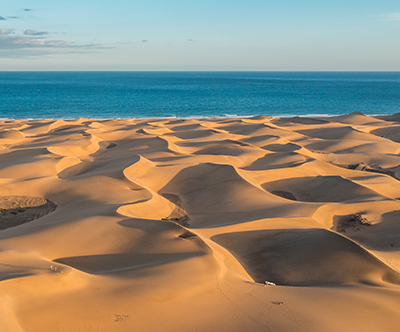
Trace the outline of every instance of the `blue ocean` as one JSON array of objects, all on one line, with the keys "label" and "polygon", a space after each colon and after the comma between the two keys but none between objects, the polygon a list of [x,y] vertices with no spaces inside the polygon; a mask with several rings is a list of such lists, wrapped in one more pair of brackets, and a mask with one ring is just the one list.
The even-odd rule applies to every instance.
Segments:
[{"label": "blue ocean", "polygon": [[83,117],[98,119],[121,118],[149,118],[172,117],[180,118],[256,116],[262,114],[276,116],[338,115],[358,111],[369,115],[380,114],[392,114],[400,111],[400,72],[0,72],[0,119],[73,119]]}]

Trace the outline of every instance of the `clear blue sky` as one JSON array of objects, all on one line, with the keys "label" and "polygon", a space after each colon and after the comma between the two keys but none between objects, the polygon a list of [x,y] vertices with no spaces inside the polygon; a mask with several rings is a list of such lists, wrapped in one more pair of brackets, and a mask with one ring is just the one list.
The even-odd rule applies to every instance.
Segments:
[{"label": "clear blue sky", "polygon": [[205,0],[200,1],[180,0],[46,0],[14,0],[1,2],[0,11],[0,70],[267,70],[400,70],[400,0]]}]

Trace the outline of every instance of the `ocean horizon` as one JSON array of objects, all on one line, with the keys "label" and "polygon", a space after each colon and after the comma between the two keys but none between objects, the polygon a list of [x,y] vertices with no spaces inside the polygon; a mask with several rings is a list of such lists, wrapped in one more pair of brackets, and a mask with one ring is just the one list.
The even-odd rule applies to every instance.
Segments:
[{"label": "ocean horizon", "polygon": [[74,72],[58,71],[2,71],[0,75],[0,118],[4,120],[23,119],[65,119],[88,118],[96,119],[159,118],[186,118],[247,117],[266,115],[283,117],[296,116],[332,116],[356,112],[372,115],[394,114],[400,111],[400,72],[294,72],[188,71],[78,71]]}]

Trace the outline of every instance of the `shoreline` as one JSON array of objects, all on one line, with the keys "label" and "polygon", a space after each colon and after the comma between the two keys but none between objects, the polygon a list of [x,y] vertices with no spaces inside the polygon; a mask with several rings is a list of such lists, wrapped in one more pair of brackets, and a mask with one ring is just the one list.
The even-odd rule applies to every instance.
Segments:
[{"label": "shoreline", "polygon": [[388,114],[379,113],[369,114],[357,111],[348,113],[328,114],[304,114],[272,115],[268,114],[246,115],[237,115],[215,116],[210,117],[208,116],[200,116],[180,117],[176,116],[156,117],[139,117],[117,118],[96,118],[92,117],[66,118],[57,117],[55,118],[19,118],[21,119],[13,118],[0,118],[0,121],[55,121],[59,120],[70,121],[76,121],[81,119],[85,119],[93,121],[123,120],[168,120],[172,119],[193,120],[209,120],[228,119],[248,119],[255,118],[263,116],[277,118],[291,118],[295,117],[306,118],[311,118],[315,117],[320,118],[330,118],[338,116],[344,116],[353,114],[357,114],[366,116],[371,117],[377,117],[381,116],[386,117],[392,116],[400,114],[399,112]]}]

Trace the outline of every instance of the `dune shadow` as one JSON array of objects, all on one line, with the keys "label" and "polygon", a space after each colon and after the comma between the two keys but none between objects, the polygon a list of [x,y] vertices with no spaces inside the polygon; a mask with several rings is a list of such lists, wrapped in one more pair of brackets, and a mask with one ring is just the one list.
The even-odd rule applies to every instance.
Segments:
[{"label": "dune shadow", "polygon": [[306,163],[312,159],[304,156],[295,152],[276,152],[274,153],[266,154],[266,155],[256,160],[250,165],[242,168],[242,169],[247,170],[257,170],[255,171],[264,170],[277,169],[293,167],[297,167]]},{"label": "dune shadow", "polygon": [[298,145],[293,143],[282,144],[278,144],[274,143],[276,144],[268,144],[262,147],[263,149],[268,150],[274,152],[292,152],[300,150],[302,147]]},{"label": "dune shadow", "polygon": [[109,274],[152,267],[189,259],[195,257],[204,255],[204,253],[198,252],[191,252],[187,253],[124,253],[106,254],[66,257],[55,259],[54,262],[64,264],[87,273],[94,274]]},{"label": "dune shadow", "polygon": [[21,278],[28,277],[33,275],[33,273],[23,272],[16,272],[14,273],[0,273],[0,282],[8,280]]},{"label": "dune shadow", "polygon": [[256,282],[263,283],[267,281],[273,282],[278,285],[299,286],[335,286],[359,283],[375,285],[382,280],[400,285],[400,274],[395,271],[377,259],[367,251],[352,241],[338,234],[322,229],[290,229],[288,230],[270,230],[227,233],[214,236],[211,239],[224,247],[234,255]]},{"label": "dune shadow", "polygon": [[[271,193],[282,197],[291,199],[295,198],[299,201],[310,202],[339,202],[370,199],[381,195],[372,190],[340,176],[317,176],[315,177],[302,177],[285,179],[273,181],[262,184],[263,189]],[[284,197],[281,193],[285,193]]]},{"label": "dune shadow", "polygon": [[371,130],[371,134],[381,137],[383,137],[395,142],[399,143],[400,141],[400,126],[388,126],[390,127],[385,127],[376,129],[372,131]]},{"label": "dune shadow", "polygon": [[344,215],[338,215],[334,216],[332,229],[344,233],[348,237],[361,244],[366,248],[383,252],[397,252],[400,248],[400,210],[395,210],[383,214],[380,222],[371,225],[368,220],[362,217],[360,221],[360,214]]}]

